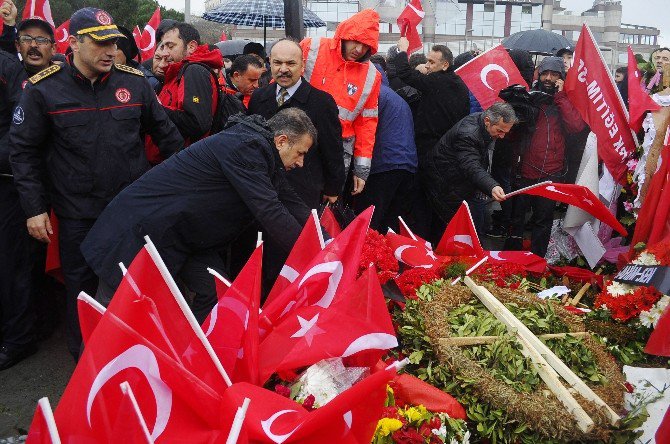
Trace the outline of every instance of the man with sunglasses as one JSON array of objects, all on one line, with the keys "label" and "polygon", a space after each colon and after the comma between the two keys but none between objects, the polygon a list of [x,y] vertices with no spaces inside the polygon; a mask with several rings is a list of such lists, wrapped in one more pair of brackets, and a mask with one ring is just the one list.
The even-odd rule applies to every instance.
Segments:
[{"label": "man with sunglasses", "polygon": [[68,348],[76,360],[79,354],[81,340],[75,299],[81,290],[93,294],[97,288],[97,278],[85,261],[80,250],[81,243],[103,209],[119,192],[149,169],[144,148],[144,134],[149,134],[166,158],[183,146],[183,140],[158,101],[153,90],[140,71],[130,67],[114,64],[117,38],[125,38],[106,11],[89,7],[76,11],[69,21],[69,43],[72,53],[63,65],[55,64],[29,78],[18,105],[14,110],[10,136],[10,161],[29,233],[33,238],[46,243],[54,236],[48,211],[51,206],[59,221],[59,243],[61,264],[66,288]]}]

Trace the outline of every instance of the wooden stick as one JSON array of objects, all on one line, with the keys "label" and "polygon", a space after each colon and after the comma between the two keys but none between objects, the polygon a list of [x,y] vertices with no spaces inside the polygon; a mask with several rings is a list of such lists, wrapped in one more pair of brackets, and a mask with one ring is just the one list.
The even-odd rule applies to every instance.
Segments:
[{"label": "wooden stick", "polygon": [[[465,337],[450,337],[437,339],[440,345],[451,346],[458,346],[456,347],[465,346],[487,344],[495,342],[500,336],[467,336]],[[567,337],[573,337],[580,338],[590,336],[590,332],[572,332],[570,333],[564,333],[546,334],[538,336],[539,339],[563,339]]]},{"label": "wooden stick", "polygon": [[[591,285],[590,283],[586,283],[578,292],[575,296],[569,303],[571,305],[576,306],[580,301],[583,296],[590,287]],[[604,269],[600,268],[595,272],[596,275],[600,275]]]},{"label": "wooden stick", "polygon": [[[575,389],[580,395],[596,404],[604,409],[612,425],[618,425],[621,419],[617,413],[613,410],[589,387],[559,358],[536,336],[520,321],[497,299],[485,288],[477,285],[471,278],[467,277],[463,280],[488,309],[487,303],[493,307],[498,311],[505,313],[505,319],[497,318],[508,325],[509,330],[511,326],[512,331],[525,338],[541,355],[546,361],[566,382],[570,387]],[[495,317],[497,312],[492,311]],[[478,289],[477,293],[473,288]]]}]

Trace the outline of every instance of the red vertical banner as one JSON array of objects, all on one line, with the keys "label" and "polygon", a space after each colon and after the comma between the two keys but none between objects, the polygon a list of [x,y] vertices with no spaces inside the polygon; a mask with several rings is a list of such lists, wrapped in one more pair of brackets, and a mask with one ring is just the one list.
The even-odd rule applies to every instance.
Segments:
[{"label": "red vertical banner", "polygon": [[627,170],[626,162],[634,154],[636,146],[629,127],[627,113],[607,66],[604,61],[596,42],[588,26],[584,24],[575,49],[573,68],[569,70],[565,84],[565,90],[570,100],[585,121],[596,135],[598,140],[598,155],[603,160],[611,174],[619,182],[625,185]]}]

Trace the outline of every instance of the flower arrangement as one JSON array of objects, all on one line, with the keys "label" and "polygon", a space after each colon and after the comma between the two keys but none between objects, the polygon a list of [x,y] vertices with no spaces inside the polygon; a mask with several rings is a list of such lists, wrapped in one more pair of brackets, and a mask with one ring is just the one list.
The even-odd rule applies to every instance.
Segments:
[{"label": "flower arrangement", "polygon": [[[594,308],[608,311],[612,319],[624,323],[633,323],[647,327],[652,327],[660,316],[663,310],[667,305],[667,296],[660,302],[663,295],[654,288],[639,286],[613,281],[609,281],[602,292],[596,297]],[[634,264],[650,266],[655,265],[670,265],[670,241],[665,241],[657,244],[640,252],[633,262]]]},{"label": "flower arrangement", "polygon": [[439,444],[446,443],[450,444],[469,443],[470,433],[467,428],[465,421],[449,417],[446,413],[429,411],[423,405],[411,406],[396,406],[392,388],[387,387],[387,400],[383,415],[377,425],[372,444]]},{"label": "flower arrangement", "polygon": [[359,275],[371,265],[376,267],[379,280],[382,285],[397,275],[399,270],[399,265],[385,237],[373,229],[369,229],[363,247],[359,264]]}]

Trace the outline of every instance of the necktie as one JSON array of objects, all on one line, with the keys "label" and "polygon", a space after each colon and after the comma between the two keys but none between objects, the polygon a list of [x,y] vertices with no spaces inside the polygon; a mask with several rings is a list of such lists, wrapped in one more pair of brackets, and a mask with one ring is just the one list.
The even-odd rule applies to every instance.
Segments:
[{"label": "necktie", "polygon": [[287,98],[288,98],[289,93],[288,92],[285,88],[281,87],[280,90],[279,95],[277,99],[278,106],[282,106]]}]

